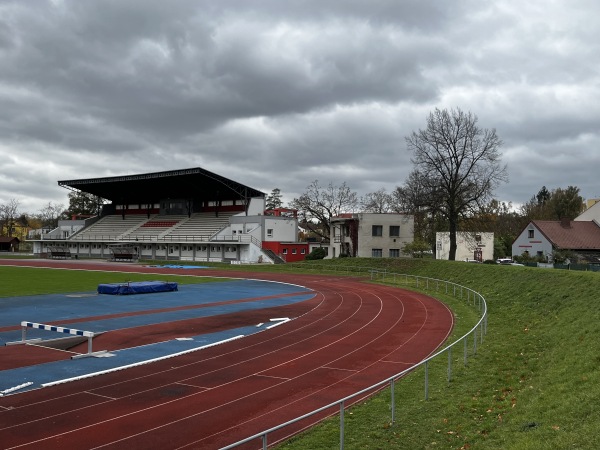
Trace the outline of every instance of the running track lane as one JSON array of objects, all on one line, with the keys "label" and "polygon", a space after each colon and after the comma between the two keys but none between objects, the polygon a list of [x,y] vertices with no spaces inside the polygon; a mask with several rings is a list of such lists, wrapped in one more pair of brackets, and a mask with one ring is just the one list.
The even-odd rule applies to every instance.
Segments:
[{"label": "running track lane", "polygon": [[[200,275],[257,278],[301,284],[315,290],[320,301],[317,307],[285,325],[235,341],[183,356],[93,378],[0,398],[0,442],[3,448],[160,448],[212,449],[223,446],[329,403],[401,371],[434,352],[450,333],[453,323],[452,314],[443,304],[429,297],[396,288],[365,283],[355,279],[302,275],[246,273],[242,272],[203,270]],[[97,270],[123,270],[141,272],[190,274],[190,270],[146,268],[141,266],[93,264],[89,261],[76,267]],[[309,420],[269,438],[270,444],[310,425],[314,420]],[[37,266],[70,267],[68,262],[36,261]]]}]

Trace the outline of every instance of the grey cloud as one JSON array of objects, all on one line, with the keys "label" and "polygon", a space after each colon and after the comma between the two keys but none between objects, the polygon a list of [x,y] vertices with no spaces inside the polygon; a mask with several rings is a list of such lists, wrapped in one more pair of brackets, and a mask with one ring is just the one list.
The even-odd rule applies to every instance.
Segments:
[{"label": "grey cloud", "polygon": [[[39,1],[0,3],[0,155],[11,163],[0,168],[0,200],[19,196],[29,208],[53,200],[66,203],[66,192],[56,187],[56,180],[200,166],[267,191],[279,186],[286,197],[298,196],[312,180],[346,182],[361,195],[384,187],[389,190],[402,183],[412,168],[403,137],[424,125],[427,113],[436,107],[459,107],[479,115],[481,126],[498,129],[512,182],[497,189],[500,199],[523,203],[543,185],[580,185],[585,196],[596,195],[599,135],[600,37],[595,21],[600,8],[593,0],[576,0],[567,4],[502,0],[492,4],[470,0],[452,2],[426,1],[246,1],[183,0],[172,2],[142,0]],[[27,176],[37,163],[39,176]],[[578,155],[567,162],[563,155]],[[8,155],[25,154],[16,160]]]}]

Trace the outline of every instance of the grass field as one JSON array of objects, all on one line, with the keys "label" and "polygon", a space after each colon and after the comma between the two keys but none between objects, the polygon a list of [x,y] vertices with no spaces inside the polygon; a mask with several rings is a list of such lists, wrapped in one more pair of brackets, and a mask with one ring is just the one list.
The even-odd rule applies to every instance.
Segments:
[{"label": "grass field", "polygon": [[[429,368],[429,400],[424,401],[424,377],[421,369],[396,384],[396,423],[390,424],[390,394],[388,390],[345,413],[345,449],[600,449],[599,425],[600,421],[600,314],[596,300],[600,287],[600,273],[583,272],[425,260],[343,258],[329,261],[265,267],[244,266],[244,270],[294,271],[299,270],[353,274],[368,267],[453,281],[471,288],[485,295],[489,309],[488,332],[476,356],[470,356],[466,368],[462,364],[462,355],[455,355],[452,382],[446,382],[447,359],[443,358]],[[93,290],[99,282],[124,282],[124,274],[110,273],[111,280],[103,273],[77,273],[51,270],[27,269],[18,275],[0,267],[0,296],[56,292]],[[281,446],[285,449],[339,449],[339,418],[334,418]],[[458,336],[475,316],[459,302],[429,290],[432,295],[449,303],[459,320],[454,335]],[[128,275],[131,280],[156,279],[156,276]],[[190,282],[195,279],[169,276],[169,281]]]},{"label": "grass field", "polygon": [[153,274],[141,274],[131,273],[63,270],[7,266],[0,266],[0,297],[6,297],[44,294],[95,291],[100,283],[124,283],[130,281],[150,281],[155,280],[175,282],[182,284],[223,281],[223,278],[213,278],[178,276],[169,275],[165,276]]}]

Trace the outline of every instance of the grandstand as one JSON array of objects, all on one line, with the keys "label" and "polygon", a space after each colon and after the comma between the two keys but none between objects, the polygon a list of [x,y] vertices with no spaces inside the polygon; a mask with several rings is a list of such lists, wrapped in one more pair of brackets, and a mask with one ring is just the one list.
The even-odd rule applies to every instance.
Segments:
[{"label": "grandstand", "polygon": [[[101,178],[58,181],[59,186],[94,195],[106,200],[99,215],[88,219],[71,234],[58,231],[70,228],[68,221],[60,221],[59,228],[44,234],[33,242],[34,253],[41,257],[58,257],[58,249],[62,250],[61,257],[110,259],[117,261],[132,261],[141,258],[145,259],[247,263],[302,260],[307,253],[308,244],[297,242],[298,221],[295,214],[278,214],[272,211],[265,212],[265,193],[200,168]],[[278,254],[273,254],[273,248],[278,248]]]}]

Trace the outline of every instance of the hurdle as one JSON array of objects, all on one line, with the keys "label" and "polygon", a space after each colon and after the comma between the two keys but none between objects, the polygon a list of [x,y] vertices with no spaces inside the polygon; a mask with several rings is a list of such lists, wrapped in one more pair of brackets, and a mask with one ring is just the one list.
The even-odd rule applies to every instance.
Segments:
[{"label": "hurdle", "polygon": [[20,343],[27,344],[42,341],[39,339],[27,340],[27,328],[30,328],[56,332],[83,337],[87,337],[88,343],[88,352],[85,354],[72,355],[71,359],[75,359],[93,356],[113,356],[108,354],[106,350],[93,352],[93,346],[92,341],[95,334],[94,332],[86,331],[75,329],[25,321],[21,321],[22,333],[22,338]]}]

